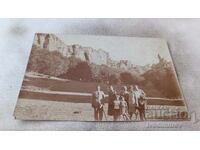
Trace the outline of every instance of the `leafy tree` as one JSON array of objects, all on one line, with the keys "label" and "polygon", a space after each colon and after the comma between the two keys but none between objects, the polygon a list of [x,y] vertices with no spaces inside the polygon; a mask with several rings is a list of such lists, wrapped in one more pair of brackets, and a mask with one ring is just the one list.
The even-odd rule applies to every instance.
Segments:
[{"label": "leafy tree", "polygon": [[113,74],[109,76],[109,84],[116,84],[120,81],[119,80],[115,74]]},{"label": "leafy tree", "polygon": [[57,51],[53,51],[51,52],[46,49],[42,49],[38,48],[35,46],[33,46],[32,49],[30,57],[27,68],[28,71],[36,72],[48,75],[54,76],[58,76],[66,72],[67,72],[69,66],[70,60],[65,57],[63,57],[61,53]]},{"label": "leafy tree", "polygon": [[[170,63],[168,62],[160,62],[160,63],[153,65],[151,69],[143,74],[143,76],[145,79],[145,81],[146,83],[151,82],[152,84],[152,86],[147,88],[149,89],[147,90],[154,89],[158,92],[157,93],[159,92],[161,94],[155,95],[152,96],[158,96],[172,98],[181,98],[181,95],[180,90],[178,86],[178,83],[176,79],[175,72],[174,72],[172,67]],[[151,92],[150,95],[152,94]]]},{"label": "leafy tree", "polygon": [[131,73],[127,72],[123,72],[121,73],[120,74],[120,80],[125,84],[133,84],[134,80],[134,79]]},{"label": "leafy tree", "polygon": [[74,80],[89,81],[93,80],[92,79],[92,72],[90,67],[87,62],[79,62],[75,67],[69,68],[66,74],[67,78]]}]

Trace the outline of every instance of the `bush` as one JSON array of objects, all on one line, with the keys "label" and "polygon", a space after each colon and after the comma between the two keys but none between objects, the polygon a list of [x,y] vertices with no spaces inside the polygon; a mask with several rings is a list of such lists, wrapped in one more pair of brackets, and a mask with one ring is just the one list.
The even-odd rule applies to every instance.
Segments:
[{"label": "bush", "polygon": [[113,74],[109,76],[109,84],[112,84],[113,85],[118,83],[119,81],[119,80],[115,74]]},{"label": "bush", "polygon": [[162,97],[175,98],[181,98],[181,95],[180,90],[178,86],[178,83],[176,78],[175,73],[173,70],[173,69],[170,64],[166,62],[166,63],[165,67],[162,66],[164,65],[159,63],[155,65],[151,69],[143,74],[143,77],[145,78],[145,82],[147,83],[150,82],[152,83],[152,86],[147,88],[149,89],[147,90],[154,89],[160,92],[162,96]]},{"label": "bush", "polygon": [[87,81],[92,81],[92,74],[91,69],[87,62],[79,62],[76,66],[68,69],[67,73],[61,75],[60,77],[64,78],[73,79],[71,80]]},{"label": "bush", "polygon": [[133,84],[134,80],[134,79],[131,73],[127,72],[122,72],[124,73],[120,73],[120,80],[125,84]]},{"label": "bush", "polygon": [[80,59],[76,58],[73,56],[72,56],[68,58],[64,57],[60,52],[56,51],[49,51],[46,49],[42,49],[35,46],[33,46],[31,52],[30,57],[27,68],[28,71],[38,72],[39,73],[54,76],[59,76],[67,72],[69,68],[75,67],[80,61]]}]

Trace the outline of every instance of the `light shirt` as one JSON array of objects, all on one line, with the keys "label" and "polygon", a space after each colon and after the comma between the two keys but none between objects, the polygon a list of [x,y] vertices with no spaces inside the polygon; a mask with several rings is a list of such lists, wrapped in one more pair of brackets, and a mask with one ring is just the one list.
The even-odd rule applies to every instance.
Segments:
[{"label": "light shirt", "polygon": [[138,105],[139,98],[142,96],[145,96],[145,94],[143,90],[139,89],[135,91],[134,91],[137,104]]},{"label": "light shirt", "polygon": [[137,102],[137,100],[135,96],[135,91],[131,91],[129,94],[129,104],[136,104]]},{"label": "light shirt", "polygon": [[101,105],[101,101],[105,98],[105,95],[103,91],[96,91],[95,93],[96,101],[100,103]]},{"label": "light shirt", "polygon": [[118,100],[116,100],[112,103],[114,103],[114,109],[120,109],[120,101]]}]

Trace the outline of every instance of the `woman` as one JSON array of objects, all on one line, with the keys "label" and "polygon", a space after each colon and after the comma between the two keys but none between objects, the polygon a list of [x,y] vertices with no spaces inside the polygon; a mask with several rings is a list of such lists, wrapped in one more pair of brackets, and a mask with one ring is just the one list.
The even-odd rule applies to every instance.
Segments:
[{"label": "woman", "polygon": [[109,87],[108,100],[108,115],[115,117],[114,116],[114,102],[117,98],[115,90],[114,91],[113,86],[111,86]]},{"label": "woman", "polygon": [[117,94],[116,98],[113,103],[114,104],[113,113],[113,120],[115,121],[119,121],[120,120],[121,110],[120,111],[121,105],[120,96],[118,95]]},{"label": "woman", "polygon": [[127,103],[127,107],[129,110],[129,94],[127,90],[127,87],[125,86],[123,86],[121,90],[120,96],[122,96],[126,102]]}]

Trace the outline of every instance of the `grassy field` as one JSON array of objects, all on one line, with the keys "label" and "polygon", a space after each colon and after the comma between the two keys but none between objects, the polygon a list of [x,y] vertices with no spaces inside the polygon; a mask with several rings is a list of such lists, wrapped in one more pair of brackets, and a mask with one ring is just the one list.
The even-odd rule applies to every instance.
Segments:
[{"label": "grassy field", "polygon": [[[65,80],[66,81],[51,78],[25,77],[23,84],[23,90],[20,91],[19,98],[15,112],[15,117],[19,119],[26,120],[71,120],[92,121],[94,120],[93,115],[93,110],[91,106],[91,95],[68,95],[64,93],[69,92],[91,93],[96,90],[96,86],[100,83],[90,82],[73,81]],[[178,114],[187,112],[187,108],[185,106],[184,102],[180,100],[176,100],[154,99],[152,98],[147,101],[146,115],[148,120],[170,120],[177,119],[177,114],[179,119],[186,119]],[[107,95],[107,85],[102,83],[100,84],[103,90]],[[106,116],[108,117],[108,121],[112,121],[113,118],[110,116]],[[121,86],[115,86],[115,89],[120,90]],[[107,110],[108,104],[105,104],[105,110],[107,114]],[[35,89],[39,89],[39,92],[34,90]],[[26,90],[24,90],[29,88],[33,90]]]},{"label": "grassy field", "polygon": [[37,78],[26,77],[27,80],[23,81],[23,86],[34,86],[42,88],[46,88],[52,91],[61,91],[74,92],[91,93],[91,91],[95,91],[97,85],[100,85],[103,91],[105,91],[106,94],[107,92],[107,85],[102,83],[90,82],[72,81],[62,81],[45,78],[47,79],[43,79]]},{"label": "grassy field", "polygon": [[[102,88],[106,95],[107,93],[108,87],[106,84],[93,82],[70,81],[63,81],[45,78],[36,78],[26,77],[26,80],[23,81],[23,87],[31,86],[36,87],[38,87],[42,89],[46,89],[50,91],[55,91],[72,92],[91,93],[95,90],[97,85],[99,84]],[[91,101],[91,96],[74,95],[54,94],[48,94],[48,93],[25,91],[21,90],[19,96],[19,98],[33,99],[37,100],[43,100],[60,101],[64,102],[83,103],[90,103]],[[179,106],[183,106],[185,105],[183,101],[177,100],[172,100],[174,101],[168,100],[164,100],[150,99],[152,100],[148,100],[148,105],[164,105]],[[117,85],[113,87],[119,92],[121,87],[122,86]]]}]

